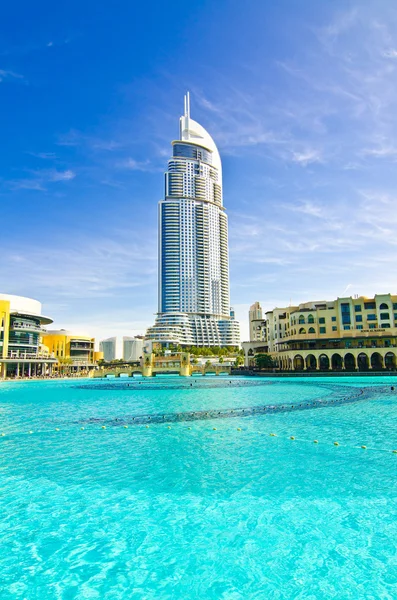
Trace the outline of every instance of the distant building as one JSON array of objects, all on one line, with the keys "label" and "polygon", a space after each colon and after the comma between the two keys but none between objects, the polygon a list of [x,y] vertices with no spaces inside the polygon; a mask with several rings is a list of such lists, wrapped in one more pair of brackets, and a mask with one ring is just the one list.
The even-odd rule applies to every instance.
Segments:
[{"label": "distant building", "polygon": [[95,338],[80,332],[69,331],[64,329],[58,330],[49,330],[43,334],[43,343],[56,358],[62,371],[69,371],[73,372],[93,369],[96,365],[96,361],[102,358],[102,353],[95,352]]},{"label": "distant building", "polygon": [[142,336],[131,337],[123,336],[123,360],[128,362],[129,361],[138,361],[142,357],[143,351],[143,347],[144,341]]},{"label": "distant building", "polygon": [[117,337],[112,337],[107,339],[100,341],[99,346],[100,351],[103,353],[103,357],[104,361],[109,362],[116,359],[117,355]]},{"label": "distant building", "polygon": [[[372,298],[360,297],[352,297],[338,298],[333,301],[316,301],[283,308],[276,308],[266,313],[264,342],[279,368],[283,370],[359,371],[374,370],[395,370],[397,366],[397,295],[381,294]],[[246,366],[253,365],[258,342],[252,341],[243,343]]]},{"label": "distant building", "polygon": [[266,322],[263,313],[262,308],[259,302],[255,302],[250,308],[249,313],[249,331],[250,335],[249,340],[252,341],[262,341],[266,340]]},{"label": "distant building", "polygon": [[11,377],[26,377],[50,374],[57,360],[42,343],[42,337],[46,331],[44,326],[53,323],[52,319],[41,314],[41,303],[33,299],[14,295],[0,294],[0,378]]}]

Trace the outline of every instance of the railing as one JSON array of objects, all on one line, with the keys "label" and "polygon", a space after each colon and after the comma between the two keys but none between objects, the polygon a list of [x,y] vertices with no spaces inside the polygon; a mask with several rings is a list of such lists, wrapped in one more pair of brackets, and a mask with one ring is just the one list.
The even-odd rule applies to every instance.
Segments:
[{"label": "railing", "polygon": [[74,350],[75,351],[77,350],[85,352],[87,351],[89,352],[93,350],[93,345],[84,345],[86,346],[71,344],[70,346],[70,350]]},{"label": "railing", "polygon": [[10,359],[55,359],[55,355],[53,354],[38,352],[16,351],[9,351],[5,358]]},{"label": "railing", "polygon": [[21,323],[13,322],[10,327],[11,330],[24,330],[42,333],[45,333],[47,330],[39,325],[30,325]]}]

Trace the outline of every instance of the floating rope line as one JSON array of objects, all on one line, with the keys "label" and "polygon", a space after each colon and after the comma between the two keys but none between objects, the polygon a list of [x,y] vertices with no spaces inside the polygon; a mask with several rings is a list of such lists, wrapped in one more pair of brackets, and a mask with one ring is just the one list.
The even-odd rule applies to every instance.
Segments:
[{"label": "floating rope line", "polygon": [[[264,436],[268,436],[275,439],[273,443],[280,442],[292,441],[305,444],[317,444],[322,447],[337,447],[341,450],[345,449],[356,450],[365,450],[371,452],[379,452],[397,455],[397,449],[391,449],[361,445],[344,444],[337,441],[323,440],[316,439],[312,440],[301,438],[286,434],[280,435],[273,432],[270,433],[260,432],[259,435]],[[50,430],[39,430],[35,431],[31,430],[22,432],[16,432],[8,434],[2,433],[0,435],[4,440],[21,436],[34,435],[53,434],[62,430],[57,428]],[[79,431],[95,432],[108,430],[106,426],[102,426],[98,428],[91,427],[87,430],[82,426]],[[70,427],[62,431],[69,433],[76,430]],[[240,432],[244,431],[241,427],[237,427],[236,431]],[[212,431],[219,431],[216,427],[212,427]],[[228,430],[224,429],[218,433],[224,433]],[[169,424],[167,430],[173,429]],[[191,431],[192,427],[188,426],[187,430]],[[128,425],[123,427],[128,430]],[[250,434],[252,431],[245,430]],[[150,427],[146,425],[145,429]]]},{"label": "floating rope line", "polygon": [[[240,408],[213,410],[204,410],[191,412],[169,413],[160,413],[136,415],[128,415],[121,418],[105,419],[93,417],[77,421],[74,423],[83,424],[103,424],[114,427],[128,425],[137,425],[151,423],[167,423],[210,420],[216,419],[237,418],[246,417],[263,414],[273,414],[285,412],[299,411],[350,403],[369,398],[373,394],[365,389],[355,388],[349,388],[341,390],[338,387],[337,392],[330,397],[320,398],[307,402],[296,404],[288,404],[256,406]],[[351,395],[346,395],[349,391]]]}]

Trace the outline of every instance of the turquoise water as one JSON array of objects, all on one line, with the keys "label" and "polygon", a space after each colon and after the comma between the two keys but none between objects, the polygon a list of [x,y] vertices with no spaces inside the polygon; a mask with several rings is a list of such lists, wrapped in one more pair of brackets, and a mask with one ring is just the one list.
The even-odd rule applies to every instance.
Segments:
[{"label": "turquoise water", "polygon": [[[150,380],[94,382],[90,380],[0,383],[0,464],[0,599],[14,599],[193,599],[396,599],[397,593],[397,453],[397,393],[389,390],[397,378],[263,379],[198,378],[194,380],[160,377]],[[290,412],[250,413],[259,406],[295,406]],[[366,390],[355,402],[340,404],[361,389]],[[150,423],[149,417],[165,414],[166,422]],[[299,403],[317,403],[315,408],[299,408]],[[234,413],[245,407],[249,416]],[[169,415],[180,415],[176,423]]]}]

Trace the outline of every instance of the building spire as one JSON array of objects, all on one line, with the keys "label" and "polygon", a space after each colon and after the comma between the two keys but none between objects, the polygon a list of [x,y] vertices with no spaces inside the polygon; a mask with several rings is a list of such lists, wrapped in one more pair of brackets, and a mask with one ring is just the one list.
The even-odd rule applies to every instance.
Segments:
[{"label": "building spire", "polygon": [[190,118],[190,95],[189,91],[185,94],[184,99],[184,116],[188,118]]}]

